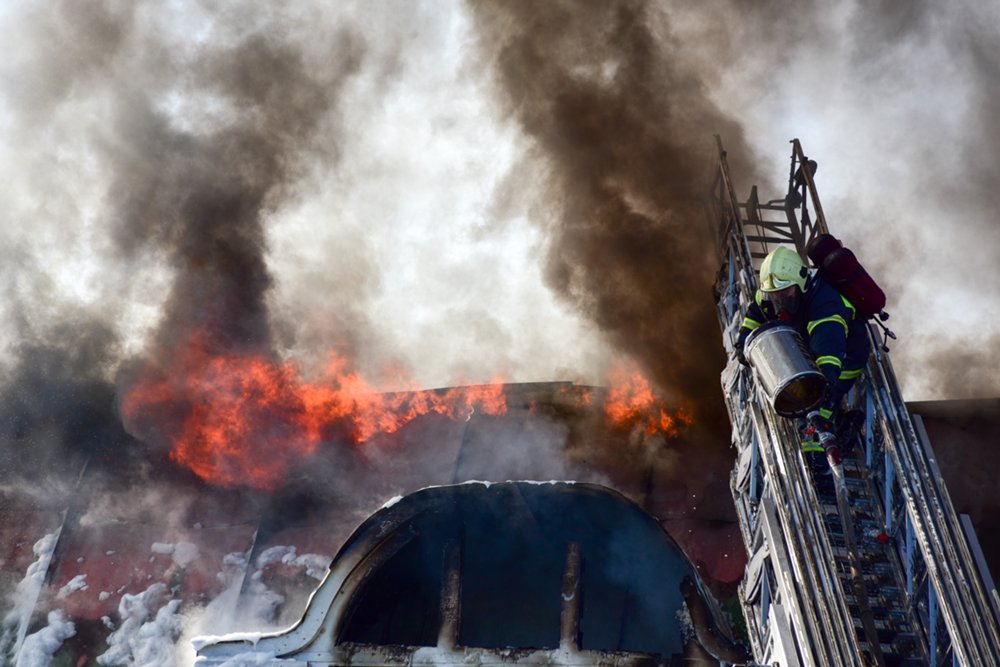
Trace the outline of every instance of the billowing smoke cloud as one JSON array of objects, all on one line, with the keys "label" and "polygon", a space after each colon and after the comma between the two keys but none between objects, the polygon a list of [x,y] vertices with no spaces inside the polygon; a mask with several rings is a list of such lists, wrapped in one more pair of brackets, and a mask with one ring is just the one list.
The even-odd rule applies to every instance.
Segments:
[{"label": "billowing smoke cloud", "polygon": [[[820,163],[819,181],[831,222],[886,285],[901,341],[894,350],[905,383],[934,396],[995,392],[992,373],[964,374],[969,354],[982,361],[997,319],[995,195],[996,140],[988,9],[945,11],[923,4],[905,12],[837,3],[808,11],[774,2],[751,11],[724,6],[664,8],[644,3],[453,6],[448,14],[429,7],[346,5],[331,13],[302,3],[269,10],[240,6],[53,2],[49,7],[4,9],[15,43],[3,71],[5,144],[0,150],[9,197],[3,228],[4,281],[12,287],[3,307],[4,404],[11,407],[3,453],[15,478],[41,469],[47,456],[76,471],[95,452],[144,452],[122,429],[114,395],[139,378],[161,378],[194,334],[203,349],[298,358],[317,366],[332,348],[391,379],[399,368],[416,374],[425,386],[504,373],[512,380],[569,377],[597,381],[609,346],[639,360],[672,399],[696,409],[696,424],[720,423],[717,373],[721,360],[709,287],[716,266],[700,200],[713,157],[712,133],[723,135],[742,194],[762,156],[797,134]],[[568,314],[534,287],[541,258],[546,285],[576,312]],[[132,433],[154,444],[169,434],[133,422]],[[780,194],[784,160],[774,158],[776,175],[761,183]],[[949,245],[936,244],[941,219],[949,221]],[[929,71],[942,95],[923,94]],[[178,400],[170,408],[178,419],[188,407]],[[773,28],[782,40],[759,38]]]},{"label": "billowing smoke cloud", "polygon": [[528,4],[513,2],[472,5],[483,34],[484,56],[494,68],[505,108],[540,148],[543,178],[540,196],[549,241],[546,276],[549,285],[594,320],[613,345],[638,360],[673,398],[694,408],[697,418],[719,418],[718,374],[723,360],[711,295],[716,261],[704,210],[706,184],[715,158],[713,133],[722,134],[735,164],[746,167],[748,154],[740,127],[711,99],[706,82],[685,54],[685,43],[674,35],[669,19],[641,2]]},{"label": "billowing smoke cloud", "polygon": [[[94,502],[65,526],[128,516],[137,526],[162,522],[157,541],[185,538],[195,522],[187,501],[207,495],[191,480],[163,479],[167,466],[156,466],[162,423],[122,424],[117,400],[136,380],[161,381],[191,338],[207,353],[256,354],[318,367],[332,348],[395,388],[471,381],[581,379],[595,384],[613,349],[637,360],[672,400],[695,411],[696,428],[722,425],[718,375],[722,359],[710,288],[717,267],[702,204],[717,133],[724,137],[741,198],[758,181],[764,198],[782,196],[787,139],[797,135],[820,164],[819,185],[830,222],[886,286],[900,341],[892,352],[909,398],[983,395],[1000,390],[993,363],[1000,319],[996,182],[1000,176],[995,8],[834,2],[807,9],[796,3],[569,3],[341,2],[333,10],[314,3],[53,1],[0,7],[8,57],[0,67],[0,171],[6,199],[0,217],[0,275],[8,289],[1,303],[0,492],[19,495],[16,507],[0,497],[0,525],[15,527],[24,494],[58,510],[91,500],[73,489],[85,464],[88,479],[156,480]],[[392,494],[472,476],[592,477],[642,491],[666,468],[685,470],[664,506],[712,505],[713,516],[727,512],[728,451],[705,457],[651,438],[625,450],[593,451],[587,437],[537,425],[531,407],[520,417],[478,433],[450,420],[371,443],[362,453],[328,450],[289,468],[284,496],[221,497],[205,516],[268,515],[260,534],[324,509],[340,534]],[[175,424],[189,407],[179,399],[169,404]]]},{"label": "billowing smoke cloud", "polygon": [[[115,425],[120,433],[95,440],[113,449],[124,437],[112,394],[125,395],[136,382],[170,386],[190,355],[253,354],[277,361],[291,355],[316,369],[332,349],[399,386],[443,384],[512,373],[547,380],[555,369],[573,376],[587,375],[599,346],[582,339],[573,353],[555,354],[576,318],[548,313],[549,301],[527,298],[536,270],[517,254],[532,245],[517,220],[498,233],[487,230],[477,210],[493,183],[449,189],[458,177],[476,179],[510,161],[511,139],[480,109],[476,79],[463,68],[466,21],[439,18],[435,8],[415,8],[421,31],[395,6],[343,5],[332,14],[304,3],[273,10],[238,4],[132,5],[112,2],[52,3],[47,8],[12,8],[4,19],[17,37],[16,56],[3,71],[5,124],[15,139],[1,150],[11,197],[4,232],[11,297],[4,305],[4,360],[12,370],[10,391],[26,400],[5,402],[30,420],[63,425],[79,399],[101,411],[93,420]],[[126,420],[131,434],[157,445],[169,437],[190,408],[182,391],[174,391],[156,420]],[[440,155],[442,126],[470,152]],[[458,109],[440,92],[454,85],[475,102]],[[52,444],[76,450],[82,428]],[[24,392],[32,373],[45,381],[41,391]],[[432,52],[426,59],[400,56],[422,48]],[[482,147],[483,132],[501,148]],[[395,86],[404,72],[411,83],[404,89]],[[496,270],[508,272],[510,281],[495,280]]]},{"label": "billowing smoke cloud", "polygon": [[[121,110],[119,141],[129,152],[116,156],[119,176],[108,195],[121,206],[117,212],[119,244],[132,255],[148,244],[165,253],[176,274],[165,309],[157,341],[169,349],[194,330],[203,335],[208,350],[272,346],[265,298],[272,283],[265,261],[264,215],[282,200],[317,130],[337,131],[324,123],[343,83],[358,67],[362,49],[349,31],[334,31],[319,62],[312,62],[296,45],[269,32],[237,37],[237,43],[220,49],[213,44],[178,63],[165,62],[164,67],[184,67],[184,95],[206,95],[223,110],[219,128],[184,132],[170,126],[143,95]],[[328,151],[336,145],[335,140],[320,145]]]},{"label": "billowing smoke cloud", "polygon": [[[39,235],[11,233],[21,245],[10,312],[15,316],[12,377],[4,454],[28,450],[34,460],[53,446],[108,449],[129,438],[106,430],[118,428],[113,381],[126,390],[135,377],[157,377],[193,340],[207,354],[244,349],[271,356],[279,354],[266,301],[274,281],[267,265],[265,218],[293,198],[310,165],[335,162],[340,133],[336,100],[364,60],[363,38],[335,21],[316,33],[316,14],[289,8],[276,14],[236,5],[224,9],[191,5],[179,16],[166,7],[141,9],[128,3],[55,3],[48,9],[24,10],[18,67],[5,72],[7,122],[33,151],[26,160],[29,184],[52,210],[11,210],[13,222],[40,228]],[[126,345],[146,347],[137,363],[122,368]],[[80,293],[84,307],[67,308],[59,287]],[[48,173],[61,157],[74,162],[55,174]],[[54,316],[44,311],[47,300],[63,310]],[[158,441],[158,434],[140,429],[143,440]],[[178,396],[174,409],[183,413],[185,396]]]},{"label": "billowing smoke cloud", "polygon": [[[999,200],[995,185],[1000,173],[996,78],[999,68],[994,27],[1000,17],[996,6],[837,2],[806,8],[779,1],[763,12],[721,6],[710,21],[732,46],[723,49],[715,38],[697,48],[706,63],[721,55],[726,59],[713,95],[739,111],[750,140],[761,155],[773,155],[775,181],[783,175],[776,153],[790,137],[799,137],[810,156],[819,160],[818,184],[831,228],[855,248],[887,291],[891,325],[901,337],[892,347],[894,363],[908,400],[998,395],[1000,384],[995,374],[971,372],[970,357],[986,367],[995,356],[1000,287],[1000,228],[994,223]],[[743,196],[752,181],[741,174],[739,194]]]},{"label": "billowing smoke cloud", "polygon": [[785,2],[660,7],[641,1],[608,4],[472,5],[483,32],[484,57],[495,76],[507,112],[535,142],[537,150],[530,159],[542,184],[541,205],[550,244],[547,259],[547,283],[595,321],[613,344],[640,359],[666,389],[711,405],[718,366],[714,322],[707,311],[704,287],[714,266],[702,228],[700,203],[714,132],[723,135],[741,199],[756,182],[764,199],[783,196],[788,139],[796,136],[820,163],[819,184],[831,228],[855,248],[887,290],[893,326],[903,337],[892,349],[908,398],[989,395],[1000,392],[1000,382],[991,374],[967,375],[968,358],[992,355],[987,336],[995,336],[1000,288],[996,177],[999,172],[995,77],[1000,66],[993,48],[996,9],[840,2],[805,8]]}]

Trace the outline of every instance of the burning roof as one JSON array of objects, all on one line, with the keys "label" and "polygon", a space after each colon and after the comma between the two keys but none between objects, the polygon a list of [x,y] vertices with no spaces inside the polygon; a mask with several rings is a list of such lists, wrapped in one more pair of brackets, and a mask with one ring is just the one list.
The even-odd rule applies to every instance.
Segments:
[{"label": "burning roof", "polygon": [[[50,625],[49,612],[58,611],[76,630],[57,649],[75,661],[104,655],[113,634],[120,646],[129,645],[124,634],[146,628],[183,657],[191,634],[274,629],[295,622],[329,561],[356,525],[388,499],[430,485],[446,485],[467,480],[572,479],[614,486],[652,513],[685,549],[709,583],[735,581],[742,572],[743,552],[728,500],[727,480],[715,460],[685,443],[685,432],[698,426],[681,421],[650,434],[650,425],[666,414],[666,406],[633,377],[627,387],[612,390],[564,383],[511,384],[485,388],[459,388],[375,397],[383,405],[430,405],[447,397],[498,396],[506,410],[496,415],[468,401],[456,412],[429,410],[358,444],[347,429],[326,431],[313,452],[286,459],[279,484],[268,487],[215,483],[165,456],[152,469],[139,467],[128,484],[106,485],[103,466],[87,466],[62,505],[40,506],[24,491],[4,489],[2,539],[7,553],[1,565],[5,596],[16,609],[7,619],[6,650]],[[33,567],[27,592],[14,596],[16,584]],[[271,453],[250,447],[250,464]],[[630,397],[631,407],[615,408],[616,400]]]}]

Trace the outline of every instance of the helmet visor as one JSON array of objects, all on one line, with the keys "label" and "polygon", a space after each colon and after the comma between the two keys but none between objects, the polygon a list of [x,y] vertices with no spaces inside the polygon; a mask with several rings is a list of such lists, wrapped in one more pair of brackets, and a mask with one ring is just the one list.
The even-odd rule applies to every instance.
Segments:
[{"label": "helmet visor", "polygon": [[769,303],[775,314],[781,319],[787,318],[797,315],[800,303],[802,292],[798,285],[793,284],[782,289],[763,293],[763,300]]}]

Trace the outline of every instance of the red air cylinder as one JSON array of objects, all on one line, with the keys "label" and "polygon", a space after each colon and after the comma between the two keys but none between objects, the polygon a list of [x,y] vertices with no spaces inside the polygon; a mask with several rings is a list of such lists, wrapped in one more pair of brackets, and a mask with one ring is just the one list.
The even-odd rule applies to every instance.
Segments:
[{"label": "red air cylinder", "polygon": [[842,243],[830,234],[819,234],[809,245],[807,249],[808,256],[819,270],[821,275],[855,306],[859,319],[865,319],[878,315],[886,304],[885,294],[863,267],[850,249],[843,247]]}]

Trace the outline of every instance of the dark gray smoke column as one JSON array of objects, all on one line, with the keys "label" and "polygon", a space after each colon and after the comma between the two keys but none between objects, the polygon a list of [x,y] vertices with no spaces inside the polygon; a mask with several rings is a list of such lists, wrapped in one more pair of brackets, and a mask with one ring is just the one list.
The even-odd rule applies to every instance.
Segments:
[{"label": "dark gray smoke column", "polygon": [[[216,125],[185,133],[165,124],[141,97],[123,111],[124,141],[138,145],[135,164],[125,164],[115,188],[121,202],[119,240],[131,252],[148,244],[167,254],[176,273],[152,354],[138,369],[139,386],[148,398],[131,400],[129,382],[124,382],[123,416],[128,430],[145,441],[174,440],[193,416],[215,412],[214,402],[219,393],[244,392],[247,396],[262,389],[228,381],[229,371],[199,375],[219,358],[276,360],[266,299],[272,283],[266,264],[265,217],[291,197],[312,161],[335,158],[337,126],[330,123],[341,87],[360,66],[361,48],[345,29],[330,32],[312,53],[298,41],[310,36],[264,21],[256,29],[232,35],[223,30],[218,45],[210,43],[188,62],[163,64],[186,67],[181,78],[187,96],[206,96],[223,109]],[[284,434],[292,413],[301,411],[301,406],[279,404],[252,411],[245,456],[256,460],[267,446],[269,428]],[[199,444],[200,456],[213,457],[212,447]],[[292,392],[278,388],[278,401]]]},{"label": "dark gray smoke column", "polygon": [[[267,301],[272,282],[266,261],[265,219],[297,196],[297,187],[315,165],[336,161],[340,135],[338,104],[344,86],[362,66],[364,47],[355,32],[313,7],[284,5],[278,10],[250,5],[136,5],[132,3],[54,1],[43,7],[16,8],[15,66],[3,68],[3,120],[14,145],[23,144],[24,165],[47,207],[45,213],[59,224],[48,245],[64,244],[66,257],[97,268],[92,283],[105,295],[76,312],[66,308],[55,317],[45,308],[53,296],[62,296],[51,278],[59,269],[10,248],[18,289],[7,311],[14,359],[12,379],[19,383],[3,391],[21,396],[5,403],[13,432],[3,443],[27,442],[35,422],[74,423],[74,415],[85,414],[89,433],[103,433],[97,422],[120,424],[113,397],[115,376],[123,394],[138,378],[171,386],[172,374],[185,373],[183,350],[194,342],[203,356],[251,353],[274,359],[278,350]],[[162,310],[146,350],[126,368],[119,334],[125,310],[138,302]],[[100,256],[81,257],[73,243],[87,224],[100,232]],[[171,433],[170,425],[140,422],[126,425],[133,435],[153,443]],[[175,396],[163,396],[168,415],[179,421],[190,407],[180,384]],[[68,434],[44,443],[47,451],[60,446],[77,450],[81,436]],[[147,283],[152,273],[165,278]]]},{"label": "dark gray smoke column", "polygon": [[720,419],[719,373],[723,358],[710,288],[717,266],[702,204],[714,157],[713,133],[722,134],[732,159],[741,167],[748,153],[740,127],[711,101],[705,82],[685,55],[685,45],[672,37],[668,18],[643,2],[624,1],[611,3],[547,2],[470,3],[480,28],[484,53],[496,75],[505,109],[537,144],[548,166],[542,201],[550,212],[547,276],[550,286],[594,320],[615,346],[639,360],[673,400],[694,408],[696,421]]},{"label": "dark gray smoke column", "polygon": [[119,241],[129,253],[149,244],[168,254],[177,274],[166,308],[158,343],[170,349],[183,337],[197,331],[213,352],[245,348],[270,351],[270,334],[265,298],[272,283],[265,264],[264,217],[289,195],[288,186],[300,173],[312,139],[328,118],[340,86],[359,65],[360,49],[348,32],[331,34],[322,67],[314,67],[291,39],[265,31],[242,37],[234,44],[209,48],[187,63],[164,63],[168,67],[186,67],[183,77],[192,94],[208,95],[225,108],[218,127],[189,133],[170,128],[142,96],[134,99],[121,112],[122,141],[133,148],[123,158],[114,193],[122,205],[119,214]]}]

